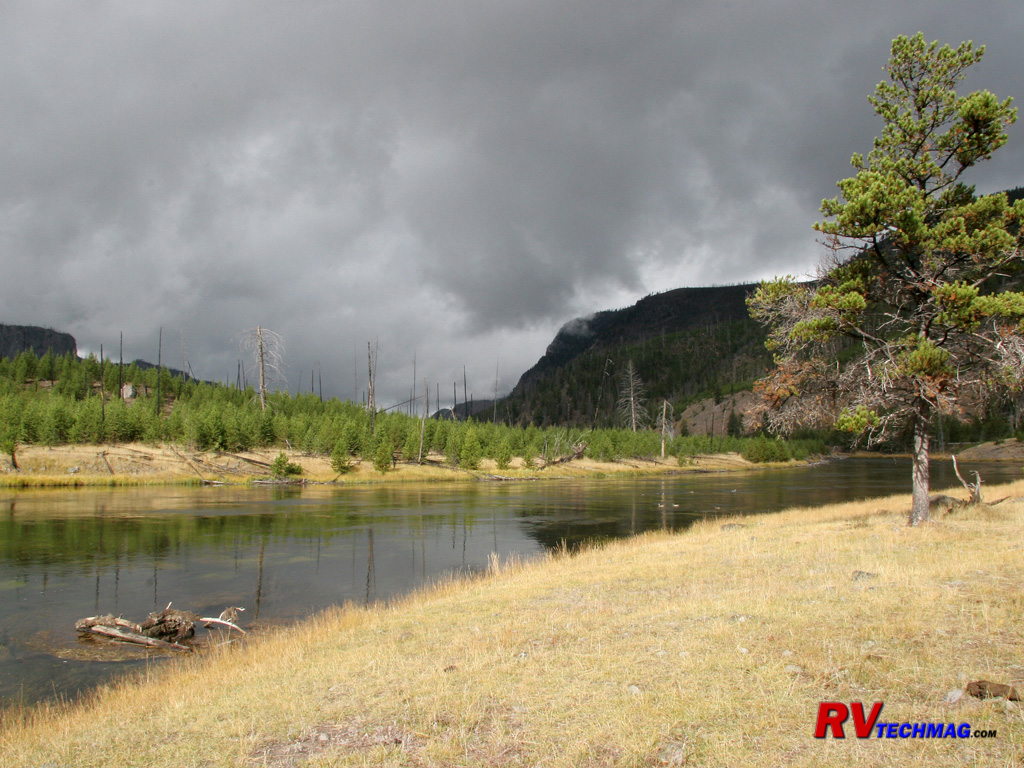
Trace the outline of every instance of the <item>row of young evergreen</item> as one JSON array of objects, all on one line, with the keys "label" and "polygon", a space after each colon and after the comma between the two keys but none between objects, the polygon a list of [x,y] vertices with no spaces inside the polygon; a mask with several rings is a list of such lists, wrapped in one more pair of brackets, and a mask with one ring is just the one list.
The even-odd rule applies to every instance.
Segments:
[{"label": "row of young evergreen", "polygon": [[[586,430],[563,427],[515,427],[483,421],[422,420],[409,414],[377,412],[372,417],[363,405],[335,399],[324,401],[314,394],[271,393],[264,411],[252,386],[242,389],[172,375],[167,369],[128,367],[90,357],[42,355],[26,351],[17,357],[0,359],[0,448],[12,457],[18,445],[46,445],[143,442],[178,444],[196,450],[244,451],[249,449],[279,447],[298,452],[330,456],[340,472],[357,459],[370,460],[383,472],[397,461],[418,461],[422,455],[442,455],[451,464],[473,470],[487,457],[503,469],[517,456],[530,465],[543,465],[571,455],[579,443],[587,443],[584,455],[600,460],[657,457],[662,453],[661,434],[650,430],[634,431],[614,428]],[[665,451],[684,462],[695,455],[737,450],[756,462],[800,458],[826,448],[820,440],[782,442],[767,438],[680,436],[666,440]],[[131,397],[120,397],[130,387]]]}]

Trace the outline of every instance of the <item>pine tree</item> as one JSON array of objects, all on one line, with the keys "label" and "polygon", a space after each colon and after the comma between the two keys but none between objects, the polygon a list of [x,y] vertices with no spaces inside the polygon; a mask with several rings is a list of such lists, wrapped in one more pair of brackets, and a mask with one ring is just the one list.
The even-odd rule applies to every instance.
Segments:
[{"label": "pine tree", "polygon": [[825,236],[833,254],[815,283],[799,283],[789,277],[763,283],[749,302],[752,315],[770,328],[769,347],[776,353],[777,369],[759,386],[767,398],[766,424],[777,431],[790,431],[804,424],[835,425],[876,442],[907,426],[913,434],[913,505],[909,520],[912,526],[929,519],[929,428],[935,414],[956,414],[964,399],[982,401],[1000,387],[1019,386],[1024,376],[1024,293],[1002,291],[1007,278],[1024,270],[1020,231],[1024,201],[1010,205],[1005,194],[978,195],[960,177],[1007,142],[1005,127],[1016,121],[1016,110],[986,90],[959,97],[955,91],[967,68],[980,61],[984,50],[966,42],[955,49],[928,42],[920,35],[894,39],[888,67],[889,81],[880,83],[869,100],[885,124],[869,155],[853,155],[854,176],[839,182],[840,197],[823,201],[822,210],[828,220],[814,225]]}]

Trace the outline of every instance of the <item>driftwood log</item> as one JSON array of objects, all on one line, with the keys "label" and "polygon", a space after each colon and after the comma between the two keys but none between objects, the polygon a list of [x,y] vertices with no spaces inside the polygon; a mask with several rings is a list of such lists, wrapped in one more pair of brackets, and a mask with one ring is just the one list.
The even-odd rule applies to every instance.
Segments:
[{"label": "driftwood log", "polygon": [[160,612],[150,613],[147,618],[140,626],[141,633],[149,637],[175,642],[191,639],[195,633],[195,623],[201,619],[199,615],[191,612],[174,609],[169,606]]},{"label": "driftwood log", "polygon": [[77,621],[75,627],[78,632],[95,634],[122,641],[149,647],[183,651],[192,651],[190,647],[179,643],[148,636],[142,632],[139,624],[108,614],[103,616],[83,618]]},{"label": "driftwood log", "polygon": [[181,643],[194,637],[196,622],[204,622],[204,626],[216,625],[231,628],[243,634],[246,633],[233,622],[241,608],[228,608],[217,618],[201,617],[195,613],[173,609],[169,603],[163,611],[152,613],[140,624],[110,614],[80,619],[75,624],[76,630],[81,633],[96,634],[117,640],[156,648],[191,651],[192,647]]},{"label": "driftwood log", "polygon": [[555,465],[569,462],[582,458],[588,445],[586,441],[581,440],[572,444],[570,448],[571,453],[554,460],[550,462],[550,465]]}]

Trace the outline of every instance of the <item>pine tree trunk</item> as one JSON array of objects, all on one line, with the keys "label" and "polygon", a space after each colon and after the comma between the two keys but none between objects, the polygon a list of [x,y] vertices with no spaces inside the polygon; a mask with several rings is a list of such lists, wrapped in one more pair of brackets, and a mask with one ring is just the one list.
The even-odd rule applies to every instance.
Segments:
[{"label": "pine tree trunk", "polygon": [[909,522],[911,526],[916,526],[929,520],[930,510],[929,498],[930,486],[929,463],[929,436],[928,425],[930,408],[926,405],[919,411],[914,424],[913,465],[912,474],[913,501]]}]

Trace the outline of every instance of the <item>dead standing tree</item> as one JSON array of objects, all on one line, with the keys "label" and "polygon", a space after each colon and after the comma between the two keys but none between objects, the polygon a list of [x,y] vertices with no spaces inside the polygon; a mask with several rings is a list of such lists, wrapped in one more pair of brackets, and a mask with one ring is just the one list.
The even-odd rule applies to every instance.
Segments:
[{"label": "dead standing tree", "polygon": [[657,421],[657,428],[661,436],[661,458],[666,459],[666,442],[671,440],[673,436],[674,426],[674,409],[671,403],[664,399],[662,411]]},{"label": "dead standing tree", "polygon": [[370,418],[369,427],[370,436],[373,437],[374,433],[376,409],[374,395],[374,387],[376,376],[376,366],[377,358],[376,349],[372,349],[370,342],[367,342],[368,364],[368,401],[367,406]]},{"label": "dead standing tree", "polygon": [[633,362],[630,359],[620,381],[619,398],[617,404],[617,412],[627,428],[635,432],[642,428],[648,420],[648,414],[646,408],[645,392],[643,383],[635,369]]},{"label": "dead standing tree", "polygon": [[255,373],[258,378],[258,394],[261,410],[266,410],[267,390],[271,383],[279,385],[286,383],[283,371],[283,363],[284,345],[282,336],[276,332],[258,325],[255,329],[245,331],[240,338],[240,346],[243,351],[251,353],[254,358]]}]

